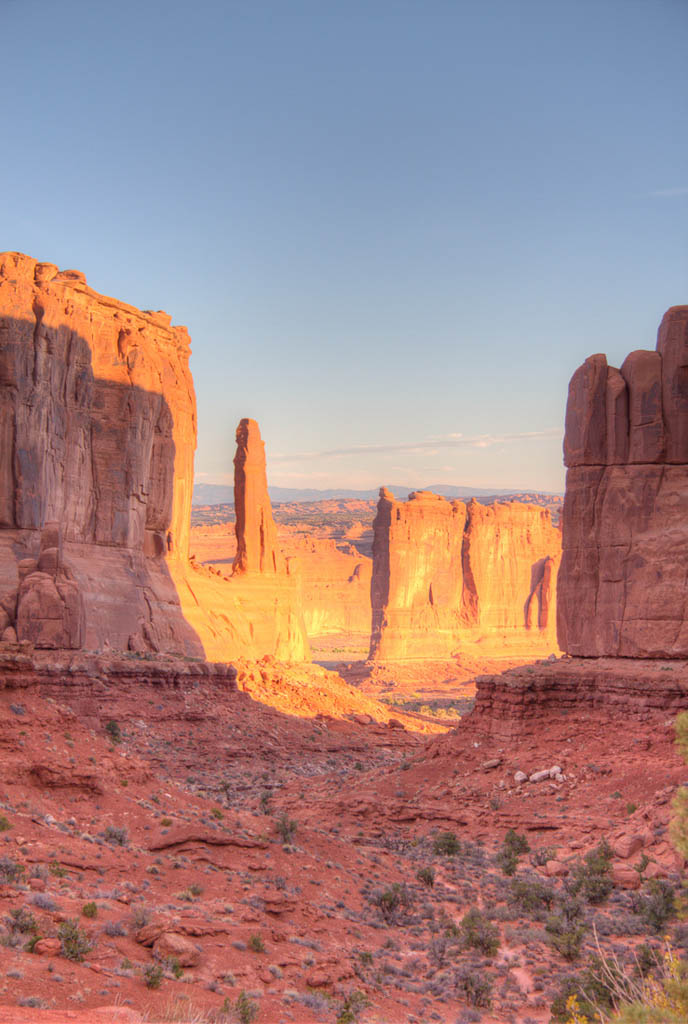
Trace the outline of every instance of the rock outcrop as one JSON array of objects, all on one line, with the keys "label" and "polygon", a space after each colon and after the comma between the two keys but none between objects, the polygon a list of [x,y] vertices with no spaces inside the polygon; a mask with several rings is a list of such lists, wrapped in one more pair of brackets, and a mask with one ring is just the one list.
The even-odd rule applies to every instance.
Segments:
[{"label": "rock outcrop", "polygon": [[558,580],[558,628],[560,648],[573,655],[601,657],[688,658],[688,556],[686,516],[688,505],[688,306],[671,307],[662,320],[655,351],[635,351],[627,357],[620,369],[608,366],[605,355],[593,355],[575,372],[569,387],[564,448],[567,476],[563,520],[563,554]]},{"label": "rock outcrop", "polygon": [[4,642],[25,642],[38,649],[170,654],[217,659],[271,655],[297,661],[309,655],[301,615],[296,567],[279,558],[266,486],[264,453],[256,423],[242,420],[237,467],[244,520],[242,561],[237,569],[236,583],[192,569],[188,557],[196,425],[195,396],[189,366],[190,343],[186,328],[173,326],[167,313],[142,311],[92,291],[79,271],[64,271],[17,253],[0,253],[0,636]]},{"label": "rock outcrop", "polygon": [[372,620],[370,657],[385,661],[403,658],[450,658],[469,643],[482,642],[491,637],[513,638],[537,654],[555,650],[553,572],[560,554],[560,536],[547,510],[514,502],[484,506],[476,502],[449,501],[429,492],[412,492],[407,502],[397,502],[389,491],[382,487],[374,526],[373,569],[371,588]]},{"label": "rock outcrop", "polygon": [[169,565],[187,558],[196,425],[195,396],[188,366],[189,340],[185,327],[172,327],[167,314],[140,311],[92,291],[77,271],[65,271],[14,252],[0,255],[0,597],[6,629],[37,647],[99,649],[108,644],[121,650],[162,651],[202,655],[202,644],[182,617]]},{"label": "rock outcrop", "polygon": [[233,569],[235,575],[247,573],[279,573],[284,567],[278,545],[277,536],[267,484],[265,445],[261,437],[259,427],[255,419],[241,419],[236,432],[236,454],[234,458],[234,490],[237,548]]},{"label": "rock outcrop", "polygon": [[279,546],[267,485],[265,450],[258,425],[254,420],[242,419],[236,431],[235,479],[236,549],[231,575],[202,566],[194,566],[191,575],[180,588],[184,613],[203,638],[207,657],[226,658],[228,646],[233,652],[232,657],[261,657],[267,653],[291,662],[309,660],[310,653],[303,612],[301,571],[298,559],[284,556]]}]

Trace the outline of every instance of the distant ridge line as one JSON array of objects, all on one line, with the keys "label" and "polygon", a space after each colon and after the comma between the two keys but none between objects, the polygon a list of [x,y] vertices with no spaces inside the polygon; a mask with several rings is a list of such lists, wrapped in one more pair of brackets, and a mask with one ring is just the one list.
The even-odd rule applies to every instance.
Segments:
[{"label": "distant ridge line", "polygon": [[[552,497],[563,496],[563,492],[542,491],[532,488],[517,489],[475,488],[442,484],[429,484],[422,487],[403,486],[390,484],[386,485],[397,498],[404,499],[414,490],[431,491],[444,497],[464,499],[474,497],[507,497],[511,495],[536,495]],[[311,502],[329,500],[373,500],[378,498],[379,488],[362,490],[346,489],[305,489],[270,486],[268,489],[271,500],[275,503],[286,503]],[[192,501],[194,507],[233,503],[234,495],[232,485],[194,484]]]}]

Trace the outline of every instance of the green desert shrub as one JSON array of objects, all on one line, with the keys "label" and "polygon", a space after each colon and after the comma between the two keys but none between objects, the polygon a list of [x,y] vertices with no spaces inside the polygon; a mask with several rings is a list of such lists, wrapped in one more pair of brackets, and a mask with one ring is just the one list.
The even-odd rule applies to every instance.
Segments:
[{"label": "green desert shrub", "polygon": [[435,875],[435,870],[431,867],[424,867],[426,868],[419,869],[416,875],[417,879],[424,885],[429,888],[434,887]]},{"label": "green desert shrub", "polygon": [[451,831],[447,831],[438,834],[433,841],[433,854],[443,856],[457,856],[461,849],[459,841],[455,833]]},{"label": "green desert shrub", "polygon": [[144,969],[143,974],[145,983],[147,988],[155,990],[160,988],[163,980],[164,974],[162,966],[159,964],[149,964]]},{"label": "green desert shrub", "polygon": [[410,895],[405,885],[394,883],[387,888],[375,890],[370,898],[371,902],[376,906],[385,922],[389,924],[396,920],[400,913],[410,905]]},{"label": "green desert shrub", "polygon": [[516,833],[513,829],[509,829],[506,834],[502,846],[498,852],[496,858],[497,863],[501,868],[505,875],[510,876],[514,875],[518,865],[519,857],[524,854],[530,851],[530,847],[525,837]]},{"label": "green desert shrub", "polygon": [[582,895],[585,900],[592,904],[599,904],[607,898],[613,889],[613,883],[611,875],[611,868],[612,852],[607,842],[603,840],[595,849],[588,852],[582,860],[578,862],[574,868],[571,881],[568,886],[570,892]]},{"label": "green desert shrub", "polygon": [[497,953],[500,943],[499,929],[477,908],[473,908],[465,914],[460,923],[460,935],[463,947],[477,950],[487,957],[492,957]]},{"label": "green desert shrub", "polygon": [[82,962],[93,947],[87,935],[74,920],[68,920],[61,923],[58,930],[58,936],[61,942],[62,954],[67,959],[77,962]]}]

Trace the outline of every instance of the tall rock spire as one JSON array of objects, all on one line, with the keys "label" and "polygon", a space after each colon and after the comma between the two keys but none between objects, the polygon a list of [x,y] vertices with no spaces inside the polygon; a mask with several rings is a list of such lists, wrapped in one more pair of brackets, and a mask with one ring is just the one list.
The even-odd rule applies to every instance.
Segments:
[{"label": "tall rock spire", "polygon": [[245,418],[240,421],[236,433],[237,450],[234,460],[234,488],[236,523],[237,552],[233,568],[233,574],[258,573],[275,573],[281,570],[281,557],[277,543],[277,534],[267,487],[265,448],[256,420]]}]

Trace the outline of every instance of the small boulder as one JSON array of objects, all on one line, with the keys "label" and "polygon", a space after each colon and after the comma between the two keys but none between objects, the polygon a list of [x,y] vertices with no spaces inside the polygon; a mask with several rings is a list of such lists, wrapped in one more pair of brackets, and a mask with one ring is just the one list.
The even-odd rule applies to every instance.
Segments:
[{"label": "small boulder", "polygon": [[529,781],[532,783],[538,783],[542,781],[546,780],[550,778],[550,772],[548,768],[544,770],[536,771],[529,776]]},{"label": "small boulder", "polygon": [[640,888],[641,882],[640,875],[630,866],[623,864],[614,864],[612,867],[612,878],[615,885],[625,889],[636,889]]},{"label": "small boulder", "polygon": [[528,777],[526,773],[520,770],[519,770],[514,773],[514,782],[517,784],[521,784],[527,781]]},{"label": "small boulder", "polygon": [[165,929],[165,924],[159,921],[157,922],[149,923],[141,927],[137,932],[135,937],[137,942],[142,945],[148,947],[152,946],[157,939],[158,939]]},{"label": "small boulder", "polygon": [[634,834],[628,836],[624,836],[616,840],[613,846],[614,855],[622,859],[627,859],[631,857],[644,846],[642,835]]},{"label": "small boulder", "polygon": [[544,866],[544,872],[549,877],[566,877],[569,873],[569,867],[564,862],[554,859],[546,862]]},{"label": "small boulder", "polygon": [[41,938],[33,945],[33,953],[42,956],[58,956],[61,951],[61,941],[57,938]]},{"label": "small boulder", "polygon": [[160,959],[176,959],[181,967],[196,967],[200,962],[200,953],[196,946],[183,936],[174,932],[163,932],[155,942],[153,948],[154,955]]}]

